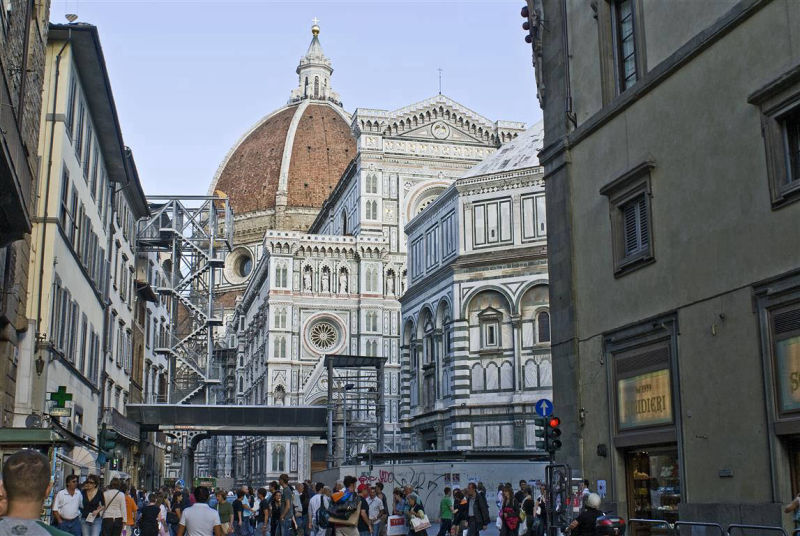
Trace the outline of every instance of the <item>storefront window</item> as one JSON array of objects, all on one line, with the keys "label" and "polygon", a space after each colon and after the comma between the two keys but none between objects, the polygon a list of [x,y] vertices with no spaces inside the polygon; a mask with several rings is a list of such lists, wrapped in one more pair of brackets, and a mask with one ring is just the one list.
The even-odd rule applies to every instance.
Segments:
[{"label": "storefront window", "polygon": [[628,482],[628,499],[631,518],[664,520],[671,523],[678,521],[678,505],[681,500],[681,485],[677,449],[673,447],[632,450],[626,453],[626,470]]}]

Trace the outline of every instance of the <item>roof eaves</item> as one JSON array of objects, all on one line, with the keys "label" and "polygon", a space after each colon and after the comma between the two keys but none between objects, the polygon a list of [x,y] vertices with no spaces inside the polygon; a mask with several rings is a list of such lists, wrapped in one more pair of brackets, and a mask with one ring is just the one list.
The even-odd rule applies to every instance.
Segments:
[{"label": "roof eaves", "polygon": [[49,26],[48,41],[69,41],[72,49],[73,60],[77,68],[83,90],[93,122],[110,181],[127,185],[130,178],[126,164],[125,149],[119,120],[105,60],[96,26],[87,23],[55,24]]}]

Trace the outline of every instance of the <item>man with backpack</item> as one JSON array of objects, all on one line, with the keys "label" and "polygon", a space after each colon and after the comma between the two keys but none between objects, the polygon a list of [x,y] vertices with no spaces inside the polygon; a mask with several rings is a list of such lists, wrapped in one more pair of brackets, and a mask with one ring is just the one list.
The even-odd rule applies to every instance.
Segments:
[{"label": "man with backpack", "polygon": [[327,512],[330,502],[330,496],[331,492],[329,488],[319,481],[315,487],[315,493],[311,498],[309,502],[309,520],[307,524],[307,528],[310,536],[318,536],[318,534],[324,534],[324,529],[320,529],[318,518],[319,511],[323,509]]}]

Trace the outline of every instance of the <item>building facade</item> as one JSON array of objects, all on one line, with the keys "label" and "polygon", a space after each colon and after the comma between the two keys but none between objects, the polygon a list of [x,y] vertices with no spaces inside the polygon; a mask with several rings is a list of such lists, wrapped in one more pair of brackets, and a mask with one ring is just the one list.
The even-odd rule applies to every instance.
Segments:
[{"label": "building facade", "polygon": [[17,371],[22,355],[20,345],[21,334],[31,328],[27,314],[29,257],[31,245],[31,233],[35,210],[34,195],[39,174],[39,164],[36,159],[39,139],[41,112],[48,104],[43,104],[41,91],[44,75],[49,13],[49,1],[5,0],[0,4],[0,394],[0,427],[13,426]]},{"label": "building facade", "polygon": [[536,155],[544,135],[540,125],[526,131],[451,184],[406,225],[409,273],[408,289],[402,297],[402,397],[401,422],[411,450],[532,450],[536,443],[533,406],[539,399],[552,397],[544,184]]},{"label": "building facade", "polygon": [[799,149],[800,71],[797,35],[800,6],[792,1],[734,1],[680,5],[632,0],[587,3],[544,0],[527,2],[539,96],[544,111],[545,143],[539,157],[545,168],[555,406],[563,421],[565,449],[559,455],[590,481],[607,483],[607,507],[632,518],[757,523],[790,526],[780,507],[799,491],[797,395],[794,383],[800,346],[800,256]]},{"label": "building facade", "polygon": [[[134,276],[136,220],[149,213],[130,150],[124,145],[96,28],[88,23],[49,26],[42,99],[50,105],[41,111],[41,133],[37,152],[43,174],[37,185],[28,275],[30,328],[23,337],[14,411],[14,427],[49,427],[68,439],[71,446],[58,452],[57,483],[63,474],[97,472],[102,465],[102,457],[98,462],[98,435],[104,425],[119,432],[118,445],[111,454],[114,469],[136,475],[139,428],[125,416],[133,367],[133,331],[137,297]],[[68,415],[59,415],[55,408],[62,396]]]},{"label": "building facade", "polygon": [[[326,371],[321,358],[328,353],[385,357],[385,449],[400,450],[406,447],[400,427],[401,387],[400,296],[406,291],[406,244],[403,225],[440,195],[455,179],[525,130],[523,123],[491,121],[442,95],[392,111],[359,108],[351,115],[343,111],[327,77],[330,62],[322,53],[316,25],[309,50],[297,69],[301,80],[287,107],[261,121],[229,154],[211,189],[227,193],[236,212],[236,237],[247,231],[260,243],[248,244],[240,262],[235,249],[225,267],[242,267],[219,288],[235,307],[227,322],[234,330],[228,334],[237,350],[236,399],[243,404],[326,404]],[[254,483],[265,482],[284,472],[301,479],[326,464],[326,447],[322,441],[298,437],[280,438],[248,438],[237,445],[236,476],[246,475]],[[315,167],[324,153],[339,155],[342,165],[334,177],[334,167]],[[242,199],[242,192],[266,191],[269,206],[250,206],[254,199]],[[358,445],[350,443],[335,453],[339,460],[360,454]],[[319,70],[320,86],[329,93],[316,93],[313,68]],[[259,155],[274,155],[262,161],[251,160],[254,146],[260,147]],[[261,222],[251,230],[239,230],[239,222]],[[299,198],[314,199],[315,207],[298,205]],[[322,126],[309,131],[318,119]]]}]

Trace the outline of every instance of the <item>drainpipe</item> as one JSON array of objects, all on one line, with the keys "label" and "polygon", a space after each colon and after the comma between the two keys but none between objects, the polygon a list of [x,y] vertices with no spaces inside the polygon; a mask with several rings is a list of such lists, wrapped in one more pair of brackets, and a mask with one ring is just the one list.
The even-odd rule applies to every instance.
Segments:
[{"label": "drainpipe", "polygon": [[[42,314],[43,286],[45,270],[45,250],[49,212],[49,201],[52,177],[55,125],[56,121],[55,117],[57,102],[61,56],[71,39],[71,30],[69,30],[68,37],[56,56],[52,105],[50,116],[50,135],[48,151],[48,165],[44,193],[44,202],[43,215],[40,221],[41,227],[41,237],[39,251],[39,271],[37,295],[36,332],[34,339],[34,352],[38,354],[43,351],[38,343],[42,340]],[[46,382],[43,390],[46,390]],[[32,407],[35,404],[31,400]],[[48,360],[45,359],[45,366]]]}]

